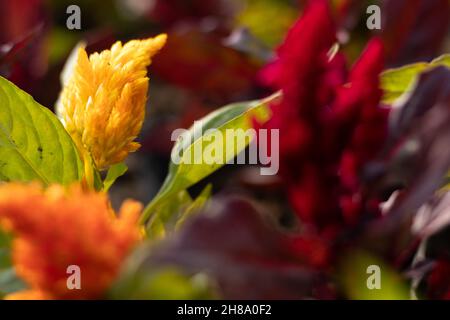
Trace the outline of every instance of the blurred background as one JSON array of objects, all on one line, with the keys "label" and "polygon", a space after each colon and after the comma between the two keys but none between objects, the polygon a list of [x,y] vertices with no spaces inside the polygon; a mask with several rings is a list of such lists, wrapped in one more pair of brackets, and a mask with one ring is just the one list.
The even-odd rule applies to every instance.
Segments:
[{"label": "blurred background", "polygon": [[[76,44],[85,40],[88,52],[99,51],[110,47],[115,41],[149,37],[162,32],[169,34],[169,42],[150,67],[150,87],[147,119],[140,137],[142,148],[126,160],[130,170],[110,190],[115,207],[125,198],[131,197],[147,203],[157,191],[166,174],[172,142],[169,137],[174,129],[190,127],[193,122],[215,109],[231,102],[260,98],[271,93],[260,81],[259,72],[274,56],[274,49],[281,43],[288,28],[302,12],[306,0],[104,0],[100,1],[82,0],[0,0],[0,75],[9,79],[45,106],[52,109],[60,91],[60,74],[67,58]],[[387,67],[393,67],[419,61],[428,61],[443,53],[450,51],[449,23],[450,17],[450,0],[331,0],[339,27],[338,37],[350,61],[357,56],[371,35],[376,32],[384,40],[387,51]],[[214,191],[249,193],[271,205],[280,205],[280,201],[270,201],[270,197],[279,197],[276,177],[262,177],[250,167],[239,166],[225,167],[191,190],[195,194],[208,182],[213,182]],[[382,9],[382,30],[369,31],[366,27],[366,7],[371,4],[379,4]],[[67,6],[77,4],[81,10],[81,30],[67,30]]]}]

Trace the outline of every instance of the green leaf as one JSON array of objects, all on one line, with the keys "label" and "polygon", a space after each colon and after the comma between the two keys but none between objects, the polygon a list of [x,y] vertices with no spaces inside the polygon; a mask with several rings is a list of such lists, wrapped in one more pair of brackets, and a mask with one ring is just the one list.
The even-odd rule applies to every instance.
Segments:
[{"label": "green leaf", "polygon": [[450,174],[449,172],[445,179],[444,184],[444,189],[446,190],[450,190]]},{"label": "green leaf", "polygon": [[11,236],[0,229],[0,270],[3,269],[7,268],[11,266],[10,254],[10,250]]},{"label": "green leaf", "polygon": [[108,191],[113,184],[117,179],[118,178],[126,173],[128,169],[127,165],[124,163],[119,163],[110,167],[108,171],[107,175],[104,181],[103,182],[103,189],[104,191]]},{"label": "green leaf", "polygon": [[195,200],[194,200],[182,215],[181,215],[176,224],[176,229],[179,229],[189,218],[193,216],[205,207],[208,200],[210,199],[212,190],[212,185],[208,184]]},{"label": "green leaf", "polygon": [[[356,250],[342,257],[338,275],[338,279],[348,298],[354,300],[410,300],[410,295],[408,286],[406,282],[395,270],[382,260],[364,251]],[[377,286],[376,277],[379,276],[379,287]]]},{"label": "green leaf", "polygon": [[411,89],[417,76],[427,68],[427,63],[416,63],[418,64],[408,65],[400,68],[387,70],[381,74],[381,86],[384,92],[383,102],[388,103],[392,103],[398,98],[406,92]]},{"label": "green leaf", "polygon": [[148,300],[196,300],[200,299],[202,300],[214,298],[211,281],[205,274],[197,274],[193,276],[184,275],[183,273],[175,268],[158,268],[160,269],[140,271],[131,273],[129,272],[119,278],[119,280],[110,288],[109,296],[111,299]]},{"label": "green leaf", "polygon": [[0,230],[0,299],[6,295],[13,292],[25,289],[25,284],[17,277],[14,269],[12,265],[10,250],[11,240],[11,236]]},{"label": "green leaf", "polygon": [[203,209],[207,201],[210,198],[212,187],[209,183],[195,200],[193,200],[187,191],[183,190],[172,196],[156,209],[156,213],[155,218],[147,230],[148,235],[153,239],[160,238],[164,238],[169,233],[180,228],[188,218]]},{"label": "green leaf", "polygon": [[83,167],[76,148],[69,135],[55,115],[49,110],[39,104],[29,95],[4,78],[0,77],[0,180],[7,181],[27,181],[38,180],[47,185],[51,183],[67,184],[80,180],[83,174]]},{"label": "green leaf", "polygon": [[0,269],[0,299],[4,297],[5,295],[26,289],[26,285],[25,284],[22,280],[18,278],[15,272],[14,268],[10,267],[11,268],[4,269]]},{"label": "green leaf", "polygon": [[[172,150],[172,158],[177,155],[181,159],[180,164],[175,164],[172,160],[169,168],[169,172],[163,185],[154,199],[146,208],[143,213],[141,219],[141,223],[145,223],[150,219],[150,226],[155,219],[156,210],[161,204],[175,194],[190,187],[217,170],[247,147],[250,142],[247,136],[244,134],[246,130],[252,128],[252,119],[256,119],[261,122],[266,121],[269,117],[269,104],[279,98],[281,94],[277,93],[265,99],[255,101],[232,104],[219,109],[200,120],[200,125],[194,125],[180,140],[179,138]],[[212,138],[213,134],[204,134],[210,129],[216,129],[226,137],[226,129],[231,129],[236,130],[241,129],[241,134],[236,134],[233,141],[218,141]],[[210,149],[215,149],[220,151],[214,157],[222,161],[216,161],[212,164],[206,164],[204,153],[198,154],[197,149],[203,150]]]},{"label": "green leaf", "polygon": [[186,190],[182,190],[177,193],[173,195],[165,201],[162,204],[155,208],[155,214],[151,224],[148,225],[147,231],[147,235],[153,239],[160,238],[164,238],[169,232],[173,230],[180,216],[192,205],[193,201],[189,194]]},{"label": "green leaf", "polygon": [[431,68],[439,66],[445,66],[450,67],[450,53],[437,58],[430,63],[417,63],[394,69],[389,69],[382,73],[380,77],[381,83],[381,87],[384,91],[383,102],[388,103],[392,103],[404,94],[409,92],[413,89],[415,81],[421,73]]},{"label": "green leaf", "polygon": [[435,59],[431,62],[432,65],[437,66],[446,66],[450,67],[450,54],[445,54]]}]

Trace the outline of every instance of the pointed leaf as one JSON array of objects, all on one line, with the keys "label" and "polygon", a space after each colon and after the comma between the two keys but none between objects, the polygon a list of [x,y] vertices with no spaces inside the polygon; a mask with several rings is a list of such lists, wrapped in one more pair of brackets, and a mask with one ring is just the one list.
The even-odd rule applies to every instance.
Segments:
[{"label": "pointed leaf", "polygon": [[[163,185],[157,195],[147,207],[144,212],[141,219],[142,223],[146,222],[155,211],[160,204],[172,195],[193,185],[217,170],[247,147],[250,142],[245,134],[236,134],[233,141],[217,141],[211,137],[212,135],[206,133],[210,129],[217,129],[225,138],[227,129],[231,129],[235,130],[242,129],[242,133],[248,129],[252,128],[252,119],[258,119],[258,121],[266,121],[269,115],[269,110],[268,105],[279,97],[279,94],[275,94],[266,99],[249,102],[238,103],[226,106],[208,115],[202,119],[187,132],[176,143],[172,151],[172,160],[175,154],[181,159],[180,164],[176,164],[172,161],[169,167],[169,173]],[[205,161],[205,156],[203,152],[199,154],[196,150],[205,150],[208,148],[215,147],[217,143],[221,143],[221,147],[217,147],[222,151],[217,157],[221,159],[220,163],[207,164],[210,161]]]},{"label": "pointed leaf", "polygon": [[38,180],[45,184],[56,183],[67,184],[81,179],[83,170],[81,162],[75,146],[69,135],[55,115],[49,110],[39,104],[26,93],[4,78],[0,77],[0,180],[7,181],[27,181]]},{"label": "pointed leaf", "polygon": [[183,226],[186,221],[201,210],[203,210],[208,200],[210,199],[212,190],[212,185],[208,184],[203,190],[200,194],[192,203],[180,217],[176,225],[176,229],[178,229],[182,226]]},{"label": "pointed leaf", "polygon": [[123,175],[127,172],[128,168],[126,164],[124,163],[120,163],[114,165],[109,168],[107,175],[104,181],[103,182],[103,187],[104,191],[108,191],[109,189],[119,177]]},{"label": "pointed leaf", "polygon": [[393,69],[387,70],[381,74],[381,84],[384,94],[383,101],[386,103],[392,103],[401,96],[406,93],[411,92],[414,88],[414,82],[421,73],[436,66],[445,66],[450,68],[450,53],[437,58],[430,63],[417,63]]}]

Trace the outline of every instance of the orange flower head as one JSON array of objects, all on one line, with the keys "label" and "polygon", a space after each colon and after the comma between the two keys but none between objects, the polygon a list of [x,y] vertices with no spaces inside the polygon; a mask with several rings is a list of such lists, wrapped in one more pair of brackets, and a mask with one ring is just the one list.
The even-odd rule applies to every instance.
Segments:
[{"label": "orange flower head", "polygon": [[116,42],[110,49],[88,56],[83,47],[79,49],[73,71],[63,89],[59,101],[59,109],[65,126],[82,153],[89,152],[98,169],[102,170],[106,169],[111,165],[123,161],[129,153],[137,150],[140,146],[135,140],[141,129],[145,114],[145,109],[148,87],[147,67],[151,64],[151,58],[164,46],[167,36],[163,34],[156,37],[143,40],[131,40],[124,45],[120,42]]},{"label": "orange flower head", "polygon": [[[123,204],[118,217],[110,207],[106,194],[83,190],[78,184],[67,188],[55,184],[45,189],[38,184],[27,185],[16,183],[0,184],[0,223],[3,228],[13,233],[12,257],[16,272],[29,286],[29,290],[9,295],[10,299],[41,298],[64,299],[80,299],[101,298],[117,275],[123,261],[142,236],[136,220],[142,208],[140,203],[128,200]],[[72,265],[79,266],[81,289],[69,289],[68,280],[71,274],[67,268]]]}]

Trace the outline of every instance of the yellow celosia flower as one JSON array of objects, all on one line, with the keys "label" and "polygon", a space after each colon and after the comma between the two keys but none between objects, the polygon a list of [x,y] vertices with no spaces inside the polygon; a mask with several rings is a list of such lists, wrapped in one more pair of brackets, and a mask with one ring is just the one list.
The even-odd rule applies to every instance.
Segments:
[{"label": "yellow celosia flower", "polygon": [[88,57],[86,52],[82,47],[78,51],[78,55],[71,75],[63,89],[59,100],[61,113],[66,128],[82,153],[89,152],[97,168],[102,170],[125,159],[129,152],[134,152],[141,146],[134,141],[141,129],[145,114],[145,109],[148,86],[147,68],[151,62],[151,58],[164,46],[167,37],[163,34],[156,37],[143,40],[132,40],[123,45],[118,41],[108,50],[92,54]]},{"label": "yellow celosia flower", "polygon": [[[26,185],[17,183],[0,185],[0,225],[14,235],[12,246],[12,259],[17,274],[29,285],[30,289],[9,295],[7,299],[80,299],[101,298],[117,275],[122,262],[141,238],[141,230],[137,223],[138,216],[142,208],[141,204],[130,200],[124,203],[117,218],[110,206],[106,194],[83,190],[78,184],[66,189],[56,184],[44,190],[39,184]],[[78,265],[81,271],[81,290],[69,290],[67,286],[67,268],[71,265]]]}]

